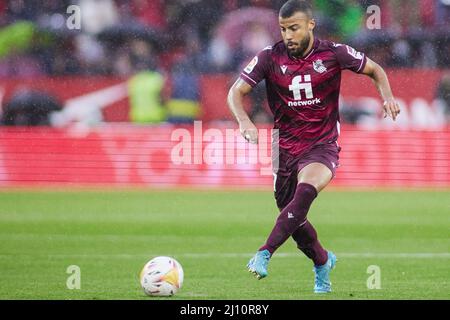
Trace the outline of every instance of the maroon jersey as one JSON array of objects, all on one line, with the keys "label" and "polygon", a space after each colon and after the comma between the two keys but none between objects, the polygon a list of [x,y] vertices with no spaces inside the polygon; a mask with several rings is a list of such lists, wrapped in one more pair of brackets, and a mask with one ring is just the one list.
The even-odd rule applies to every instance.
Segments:
[{"label": "maroon jersey", "polygon": [[240,75],[241,79],[253,87],[265,78],[268,102],[274,117],[274,128],[279,130],[279,148],[295,156],[303,154],[315,145],[336,142],[339,135],[339,108],[338,104],[341,78],[341,70],[348,69],[359,73],[363,70],[367,60],[365,55],[346,45],[315,39],[313,46],[309,53],[302,58],[294,58],[289,55],[286,47],[281,40],[272,47],[266,47],[250,62]]}]

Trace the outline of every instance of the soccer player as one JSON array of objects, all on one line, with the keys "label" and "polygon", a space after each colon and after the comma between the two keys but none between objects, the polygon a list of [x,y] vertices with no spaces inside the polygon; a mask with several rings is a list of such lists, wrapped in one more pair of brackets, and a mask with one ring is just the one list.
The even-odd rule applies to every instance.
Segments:
[{"label": "soccer player", "polygon": [[311,6],[305,1],[289,0],[279,10],[279,23],[283,40],[269,47],[264,48],[245,68],[229,91],[228,104],[238,123],[241,133],[248,142],[257,144],[259,132],[243,108],[243,97],[250,92],[255,85],[265,79],[268,102],[274,117],[274,129],[278,129],[279,139],[279,166],[274,171],[274,188],[276,202],[280,212],[275,224],[265,243],[246,266],[259,279],[266,277],[269,260],[277,249],[291,236],[299,248],[314,264],[315,280],[314,293],[324,293],[332,291],[329,275],[337,260],[333,253],[324,249],[318,239],[316,231],[306,217],[312,203],[320,191],[326,187],[335,175],[339,157],[340,147],[337,141],[339,134],[339,117],[338,102],[342,69],[346,69],[369,76],[373,81],[383,101],[383,115],[395,119],[401,111],[393,96],[387,76],[383,68],[362,53],[347,45],[315,38],[313,32],[315,25]]}]

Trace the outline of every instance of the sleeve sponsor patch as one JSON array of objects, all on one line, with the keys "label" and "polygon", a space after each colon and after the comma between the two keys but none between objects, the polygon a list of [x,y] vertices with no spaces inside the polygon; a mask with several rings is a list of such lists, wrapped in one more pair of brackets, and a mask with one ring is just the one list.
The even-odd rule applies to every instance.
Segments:
[{"label": "sleeve sponsor patch", "polygon": [[356,59],[357,59],[361,60],[363,57],[362,53],[357,51],[353,48],[347,45],[346,46],[348,54],[355,58]]},{"label": "sleeve sponsor patch", "polygon": [[258,57],[256,55],[251,61],[245,68],[244,70],[247,74],[251,73],[256,65],[257,65],[258,61]]}]

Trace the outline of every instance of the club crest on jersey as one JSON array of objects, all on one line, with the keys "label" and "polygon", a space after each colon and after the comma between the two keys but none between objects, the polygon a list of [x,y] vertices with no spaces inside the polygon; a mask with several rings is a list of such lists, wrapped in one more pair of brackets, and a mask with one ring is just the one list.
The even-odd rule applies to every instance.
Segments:
[{"label": "club crest on jersey", "polygon": [[323,73],[327,71],[327,69],[324,65],[322,60],[319,59],[319,60],[314,61],[313,63],[313,67],[315,71],[319,73]]}]

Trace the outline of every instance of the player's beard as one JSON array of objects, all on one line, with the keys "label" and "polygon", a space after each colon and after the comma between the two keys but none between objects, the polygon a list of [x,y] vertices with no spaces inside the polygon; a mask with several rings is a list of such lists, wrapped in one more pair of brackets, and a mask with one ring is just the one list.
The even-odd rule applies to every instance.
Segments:
[{"label": "player's beard", "polygon": [[307,52],[305,52],[308,47],[310,43],[311,38],[309,32],[299,44],[298,42],[298,47],[295,49],[290,49],[288,48],[289,53],[296,58],[301,57]]}]

